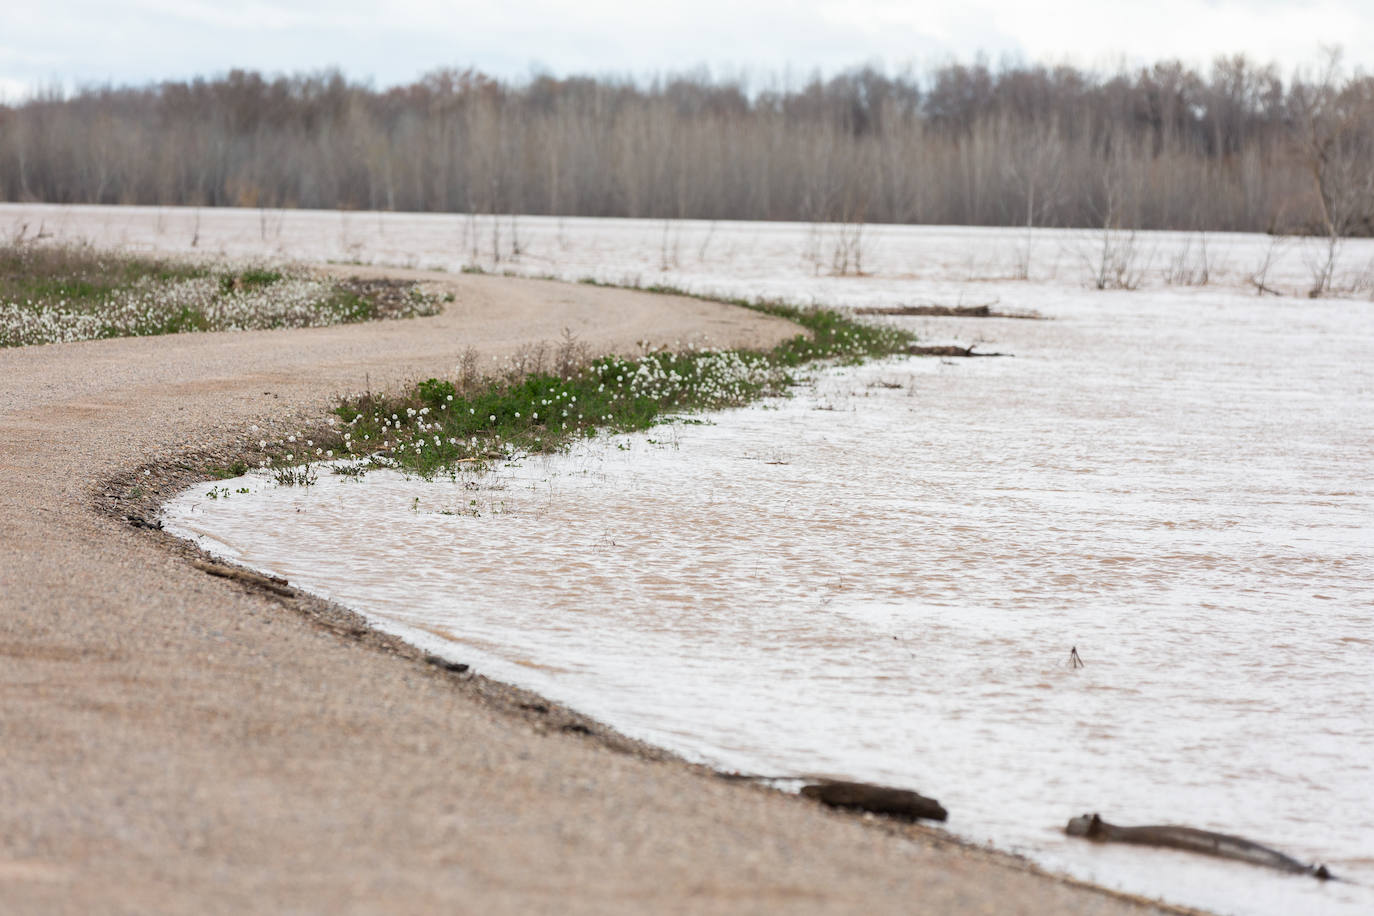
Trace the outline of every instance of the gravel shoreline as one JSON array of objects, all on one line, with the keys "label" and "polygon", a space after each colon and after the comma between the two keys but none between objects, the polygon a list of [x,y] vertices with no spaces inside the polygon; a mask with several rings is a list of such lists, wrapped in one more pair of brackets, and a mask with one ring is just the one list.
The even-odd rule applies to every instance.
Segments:
[{"label": "gravel shoreline", "polygon": [[319,419],[334,395],[447,371],[467,346],[497,357],[572,327],[592,349],[626,351],[641,339],[672,343],[706,329],[715,345],[763,345],[794,332],[784,321],[696,300],[533,281],[349,268],[349,273],[392,274],[442,285],[458,297],[438,318],[314,330],[116,340],[0,352],[0,680],[7,697],[0,720],[0,894],[11,912],[223,912],[253,910],[600,912],[874,911],[1115,913],[1180,912],[1045,874],[1017,858],[962,843],[937,830],[833,812],[771,789],[727,779],[518,688],[432,663],[411,645],[371,629],[359,615],[319,599],[207,575],[187,561],[205,558],[197,548],[155,529],[163,500],[243,455],[249,422],[293,430]]}]

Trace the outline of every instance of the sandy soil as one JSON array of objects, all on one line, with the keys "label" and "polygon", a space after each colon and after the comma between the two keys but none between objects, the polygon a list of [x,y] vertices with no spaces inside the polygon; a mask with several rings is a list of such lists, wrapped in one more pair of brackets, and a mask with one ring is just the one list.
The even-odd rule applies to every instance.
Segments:
[{"label": "sandy soil", "polygon": [[436,318],[314,330],[162,337],[0,350],[0,874],[5,913],[348,911],[627,912],[787,912],[1114,913],[1154,911],[1151,907],[1039,874],[1011,859],[960,846],[924,829],[888,826],[822,810],[808,801],[729,781],[622,741],[484,680],[441,670],[392,642],[359,630],[355,618],[306,599],[280,596],[207,575],[168,536],[129,524],[194,473],[188,455],[226,454],[241,446],[250,422],[277,430],[318,414],[334,395],[447,372],[469,346],[492,358],[571,329],[597,351],[701,337],[720,344],[767,343],[794,331],[785,322],[693,300],[525,280],[410,273],[452,289],[457,300]]}]

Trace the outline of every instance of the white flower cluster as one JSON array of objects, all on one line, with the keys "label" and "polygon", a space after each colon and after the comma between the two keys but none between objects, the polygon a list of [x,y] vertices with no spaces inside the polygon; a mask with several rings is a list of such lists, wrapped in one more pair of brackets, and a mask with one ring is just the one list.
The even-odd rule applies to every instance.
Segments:
[{"label": "white flower cluster", "polygon": [[142,280],[98,304],[60,300],[55,303],[0,301],[0,346],[14,346],[204,330],[208,331],[314,327],[341,323],[351,317],[340,305],[338,288],[328,281],[289,275],[267,285],[224,291],[222,281],[214,276],[164,281]]},{"label": "white flower cluster", "polygon": [[[376,448],[393,449],[398,455],[406,452],[425,453],[426,449],[438,450],[442,453],[434,460],[460,458],[475,453],[478,445],[477,437],[462,439],[445,435],[441,419],[426,406],[419,408],[407,408],[404,417],[392,412],[389,416],[375,412],[371,417],[372,422],[380,427],[383,438],[380,443],[373,442],[369,434],[356,439],[351,430],[366,416],[360,413],[345,425],[350,428],[343,432],[343,445],[349,455],[364,454]],[[494,436],[494,441],[487,443],[487,450],[498,449],[509,455],[513,455],[513,446],[499,442],[499,436]],[[380,455],[372,455],[373,462],[385,466],[399,466],[399,462]],[[446,413],[449,406],[446,402],[440,409],[440,413]]]},{"label": "white flower cluster", "polygon": [[[706,350],[696,352],[686,365],[687,371],[680,374],[673,364],[681,362],[680,358],[668,353],[651,354],[634,363],[607,364],[607,369],[620,369],[615,378],[617,384],[628,383],[628,396],[646,397],[669,404],[689,401],[695,406],[709,409],[741,403],[760,391],[779,386],[784,374],[763,356],[735,351]],[[603,379],[609,374],[603,369]]]}]

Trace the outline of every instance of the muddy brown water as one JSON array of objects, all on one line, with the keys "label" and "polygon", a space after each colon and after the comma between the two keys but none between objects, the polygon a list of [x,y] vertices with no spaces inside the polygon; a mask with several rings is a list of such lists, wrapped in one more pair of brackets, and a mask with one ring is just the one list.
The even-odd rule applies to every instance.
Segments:
[{"label": "muddy brown water", "polygon": [[[929,335],[992,335],[1005,360],[904,359],[824,373],[789,399],[511,465],[480,478],[434,483],[375,473],[361,483],[326,477],[311,491],[278,489],[250,479],[251,495],[213,502],[194,490],[171,507],[168,522],[225,554],[341,600],[430,649],[564,701],[627,732],[724,768],[767,774],[818,774],[884,781],[937,797],[950,811],[949,828],[1087,879],[1228,913],[1365,912],[1374,902],[1363,884],[1324,885],[1167,851],[1103,848],[1062,836],[1065,819],[1089,809],[1128,823],[1180,823],[1247,836],[1369,883],[1362,856],[1374,841],[1368,810],[1374,743],[1370,665],[1374,658],[1374,410],[1374,327],[1365,303],[1265,301],[1239,295],[1109,297],[1065,289],[1044,322],[914,323]],[[1086,666],[1068,665],[1075,645]]]}]

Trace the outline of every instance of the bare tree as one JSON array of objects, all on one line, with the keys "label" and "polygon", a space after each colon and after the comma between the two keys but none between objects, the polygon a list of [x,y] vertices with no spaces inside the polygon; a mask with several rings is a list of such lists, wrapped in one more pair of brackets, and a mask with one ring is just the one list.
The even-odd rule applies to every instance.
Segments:
[{"label": "bare tree", "polygon": [[1057,118],[1052,116],[1049,121],[1006,129],[1005,134],[1017,141],[1013,147],[1009,142],[1003,169],[1022,194],[1025,235],[1016,266],[1016,278],[1029,279],[1035,227],[1045,225],[1058,200],[1064,175],[1061,165],[1065,151],[1060,135]]},{"label": "bare tree", "polygon": [[248,72],[135,88],[96,88],[69,95],[55,89],[0,111],[0,199],[205,206],[369,208],[480,213],[482,257],[507,258],[518,244],[512,214],[795,220],[828,226],[818,270],[862,271],[863,225],[876,222],[992,224],[1024,227],[1027,241],[1017,272],[1028,276],[1036,228],[1046,226],[1108,228],[1108,239],[1149,228],[1318,232],[1328,244],[1314,287],[1331,288],[1340,238],[1369,231],[1370,81],[1334,67],[1283,84],[1272,68],[1229,57],[1204,74],[1172,62],[1100,75],[1067,67],[955,65],[892,77],[868,67],[794,84],[777,81],[757,92],[699,71],[640,84],[626,79],[540,76],[524,83],[502,82],[471,70],[437,70],[409,85],[378,91],[329,71],[271,78]]},{"label": "bare tree", "polygon": [[1249,278],[1259,297],[1268,294],[1278,296],[1283,294],[1269,285],[1268,275],[1274,264],[1290,240],[1283,236],[1273,236],[1264,257],[1251,273]]},{"label": "bare tree", "polygon": [[1101,170],[1099,208],[1101,223],[1099,240],[1093,255],[1085,255],[1093,286],[1100,290],[1132,290],[1138,288],[1145,270],[1141,265],[1136,225],[1131,213],[1139,200],[1132,152],[1119,144]]},{"label": "bare tree", "polygon": [[1367,79],[1342,80],[1341,51],[1330,48],[1318,77],[1295,92],[1299,128],[1298,141],[1310,176],[1325,244],[1321,255],[1312,265],[1313,283],[1308,295],[1315,298],[1331,292],[1342,240],[1358,230],[1367,233],[1374,225],[1374,83]]}]

